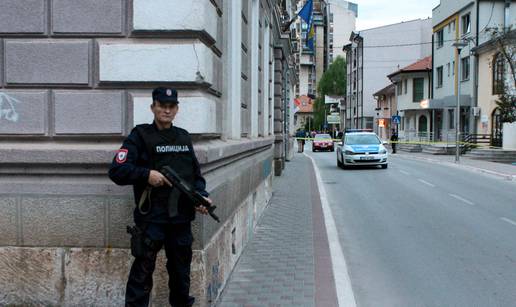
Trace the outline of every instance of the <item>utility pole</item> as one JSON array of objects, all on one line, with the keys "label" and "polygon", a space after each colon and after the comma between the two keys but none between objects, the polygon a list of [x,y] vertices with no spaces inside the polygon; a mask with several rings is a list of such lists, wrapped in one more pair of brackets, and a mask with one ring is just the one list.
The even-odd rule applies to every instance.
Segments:
[{"label": "utility pole", "polygon": [[459,153],[460,147],[459,143],[460,141],[460,93],[461,85],[460,87],[461,77],[461,50],[469,44],[462,41],[459,41],[452,44],[456,49],[458,54],[457,67],[458,67],[457,72],[457,101],[455,115],[456,145],[455,162],[459,164],[460,151]]}]

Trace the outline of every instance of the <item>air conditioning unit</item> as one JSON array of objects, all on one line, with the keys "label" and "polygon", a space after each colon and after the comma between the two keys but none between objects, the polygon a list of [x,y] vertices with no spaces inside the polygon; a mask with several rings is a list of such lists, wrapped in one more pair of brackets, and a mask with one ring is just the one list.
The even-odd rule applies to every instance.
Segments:
[{"label": "air conditioning unit", "polygon": [[479,107],[472,107],[471,109],[472,115],[476,117],[480,116],[481,108]]}]

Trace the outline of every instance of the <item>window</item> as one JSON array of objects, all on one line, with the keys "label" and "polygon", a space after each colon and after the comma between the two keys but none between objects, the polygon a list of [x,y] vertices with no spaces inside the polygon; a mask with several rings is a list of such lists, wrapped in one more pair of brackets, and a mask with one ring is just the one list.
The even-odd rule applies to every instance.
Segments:
[{"label": "window", "polygon": [[404,82],[404,94],[407,94],[408,88],[408,79],[405,79]]},{"label": "window", "polygon": [[447,75],[449,78],[450,74],[450,63],[448,63],[446,64],[447,70]]},{"label": "window", "polygon": [[454,76],[455,72],[455,61],[452,61],[452,76]]},{"label": "window", "polygon": [[424,97],[424,78],[414,78],[413,81],[413,102],[415,102],[419,103]]},{"label": "window", "polygon": [[468,56],[466,57],[461,59],[461,81],[464,81],[469,80],[470,74],[470,57]]},{"label": "window", "polygon": [[462,17],[462,33],[463,35],[469,33],[470,33],[471,29],[471,24],[470,15],[469,13],[463,16]]},{"label": "window", "polygon": [[436,76],[437,74],[437,87],[440,88],[443,86],[443,66],[439,66],[438,68],[437,66]]},{"label": "window", "polygon": [[444,42],[444,34],[443,30],[438,30],[440,31],[436,32],[437,48],[439,48],[443,46]]},{"label": "window", "polygon": [[403,88],[402,83],[402,81],[399,81],[397,84],[397,94],[398,96],[402,94],[402,86]]},{"label": "window", "polygon": [[454,125],[455,121],[454,116],[454,110],[452,109],[448,109],[448,117],[449,129],[454,129]]},{"label": "window", "polygon": [[504,85],[504,75],[505,61],[502,54],[498,53],[494,58],[492,67],[493,67],[492,91],[493,96],[494,95],[499,95],[503,93]]},{"label": "window", "polygon": [[455,21],[453,21],[450,23],[450,27],[451,31],[455,31],[456,29],[455,25]]}]

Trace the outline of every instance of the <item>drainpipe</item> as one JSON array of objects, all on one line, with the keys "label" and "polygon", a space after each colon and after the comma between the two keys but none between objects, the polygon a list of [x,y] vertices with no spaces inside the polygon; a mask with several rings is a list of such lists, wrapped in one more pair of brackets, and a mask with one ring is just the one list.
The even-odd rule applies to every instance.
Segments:
[{"label": "drainpipe", "polygon": [[[474,65],[473,84],[473,88],[472,107],[478,107],[478,85],[479,63],[479,55],[475,51],[474,58]],[[476,32],[475,47],[479,46],[480,33],[479,32],[480,0],[476,0]],[[477,119],[473,114],[473,110],[474,109],[470,108],[470,134],[478,134]]]},{"label": "drainpipe", "polygon": [[361,76],[362,80],[361,85],[361,120],[360,127],[361,129],[365,128],[364,125],[363,109],[364,107],[363,97],[363,93],[364,73],[364,48],[363,43],[364,45],[363,38],[360,45],[361,53]]},{"label": "drainpipe", "polygon": [[504,23],[504,32],[507,32],[508,30],[510,19],[510,10],[511,0],[505,0],[505,6]]}]

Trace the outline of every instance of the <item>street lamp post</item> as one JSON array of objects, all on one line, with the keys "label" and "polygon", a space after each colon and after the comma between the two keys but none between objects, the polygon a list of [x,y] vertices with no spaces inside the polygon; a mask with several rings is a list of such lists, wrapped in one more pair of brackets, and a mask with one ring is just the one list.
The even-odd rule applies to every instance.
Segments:
[{"label": "street lamp post", "polygon": [[459,164],[460,148],[459,144],[460,140],[460,93],[461,85],[460,87],[461,77],[461,71],[460,67],[461,61],[461,50],[469,44],[462,41],[458,41],[452,44],[456,49],[458,54],[457,67],[458,67],[457,72],[457,101],[455,115],[456,144],[455,149],[456,149],[455,158],[455,162]]}]

